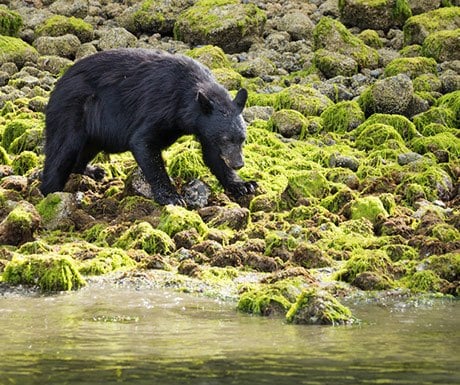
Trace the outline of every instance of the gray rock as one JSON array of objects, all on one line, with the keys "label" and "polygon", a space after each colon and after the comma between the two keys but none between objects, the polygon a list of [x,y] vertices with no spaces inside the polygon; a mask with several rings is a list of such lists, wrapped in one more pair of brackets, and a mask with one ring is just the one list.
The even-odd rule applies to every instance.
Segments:
[{"label": "gray rock", "polygon": [[249,107],[246,107],[243,112],[243,117],[245,121],[249,123],[257,119],[268,120],[270,119],[274,112],[274,108],[269,106],[265,107],[266,106],[253,106]]},{"label": "gray rock", "polygon": [[37,38],[34,42],[33,45],[41,55],[45,55],[58,56],[66,58],[73,59],[77,51],[81,44],[79,39],[75,35],[67,34],[67,35],[55,37],[51,37],[45,36]]},{"label": "gray rock", "polygon": [[357,171],[359,167],[360,163],[359,162],[356,158],[348,156],[346,156],[338,154],[333,154],[329,159],[329,167],[336,167],[345,168],[349,169],[353,171]]},{"label": "gray rock", "polygon": [[185,185],[182,189],[182,194],[187,204],[187,207],[194,209],[201,208],[207,206],[209,197],[211,193],[210,187],[205,183],[197,179],[194,179]]},{"label": "gray rock", "polygon": [[398,164],[402,166],[416,161],[422,158],[423,158],[423,156],[417,153],[413,152],[410,152],[408,153],[399,154],[398,157]]},{"label": "gray rock", "polygon": [[442,83],[442,88],[444,92],[444,93],[448,93],[460,90],[460,74],[459,74],[454,71],[449,69],[442,73],[439,77]]},{"label": "gray rock", "polygon": [[439,8],[441,4],[441,0],[408,0],[409,5],[411,9],[413,15],[415,15],[423,13]]},{"label": "gray rock", "polygon": [[87,16],[89,8],[89,0],[56,0],[50,5],[49,10],[54,13],[66,16],[72,16],[80,18],[84,18]]},{"label": "gray rock", "polygon": [[98,48],[101,50],[108,50],[118,48],[122,48],[135,47],[137,43],[137,38],[131,33],[124,28],[119,27],[117,28],[113,28],[101,30],[99,32],[100,40],[99,38]]},{"label": "gray rock", "polygon": [[276,26],[278,30],[287,32],[293,40],[301,40],[305,39],[307,40],[311,39],[314,26],[314,24],[308,16],[304,13],[297,11],[293,11],[286,14],[282,17],[276,22]]},{"label": "gray rock", "polygon": [[396,76],[390,77],[376,81],[361,97],[362,106],[367,116],[371,115],[373,113],[379,113],[398,114],[405,115],[408,108],[413,98],[414,91],[411,79],[406,74],[399,74]]},{"label": "gray rock", "polygon": [[336,76],[352,76],[358,72],[358,63],[352,58],[348,56],[335,52],[328,51],[327,49],[320,49],[315,52],[314,61],[317,68],[328,78],[332,78]]}]

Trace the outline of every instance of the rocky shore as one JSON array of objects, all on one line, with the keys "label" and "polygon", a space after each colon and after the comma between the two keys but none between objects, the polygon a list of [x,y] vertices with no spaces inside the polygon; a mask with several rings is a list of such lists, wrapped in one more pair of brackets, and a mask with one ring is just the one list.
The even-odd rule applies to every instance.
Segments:
[{"label": "rocky shore", "polygon": [[[409,295],[424,293],[457,297],[460,292],[460,0],[256,0],[132,0],[111,2],[103,0],[14,0],[0,2],[0,285],[2,292],[23,285],[47,292],[78,289],[96,276],[146,280],[188,291],[216,295],[237,301],[239,310],[256,314],[285,316],[288,322],[333,324],[355,322],[352,313],[339,302],[345,296],[378,293]],[[241,86],[250,90],[244,117],[248,124],[248,135],[244,150],[247,165],[238,173],[244,178],[259,181],[257,194],[236,201],[228,197],[202,161],[200,145],[191,137],[184,137],[163,153],[169,173],[189,204],[189,208],[155,205],[131,154],[100,155],[92,162],[106,171],[102,181],[74,174],[63,192],[42,196],[38,189],[40,171],[43,165],[44,113],[49,95],[57,79],[77,60],[95,52],[124,47],[158,49],[188,55],[208,66],[217,78],[233,95]]]}]

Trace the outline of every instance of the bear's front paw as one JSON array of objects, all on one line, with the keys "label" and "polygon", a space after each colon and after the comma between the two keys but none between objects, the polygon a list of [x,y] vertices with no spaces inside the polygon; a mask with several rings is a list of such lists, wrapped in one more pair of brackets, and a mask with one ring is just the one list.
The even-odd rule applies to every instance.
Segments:
[{"label": "bear's front paw", "polygon": [[239,182],[234,182],[232,183],[226,188],[228,192],[232,195],[236,197],[245,196],[243,195],[253,194],[256,190],[258,186],[257,182],[253,181],[237,181]]},{"label": "bear's front paw", "polygon": [[183,197],[176,193],[163,193],[155,197],[155,201],[161,205],[174,205],[179,206],[186,207],[186,202]]}]

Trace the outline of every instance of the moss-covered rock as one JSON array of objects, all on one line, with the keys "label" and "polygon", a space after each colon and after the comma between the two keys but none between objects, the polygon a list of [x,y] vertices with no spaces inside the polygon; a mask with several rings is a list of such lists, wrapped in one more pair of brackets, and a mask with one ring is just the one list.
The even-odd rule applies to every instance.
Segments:
[{"label": "moss-covered rock", "polygon": [[416,271],[416,272],[410,276],[403,279],[402,282],[406,287],[413,291],[418,293],[423,292],[436,292],[440,291],[441,287],[442,281],[433,271],[429,270]]},{"label": "moss-covered rock", "polygon": [[289,310],[286,315],[286,319],[289,323],[300,324],[340,325],[351,324],[357,322],[350,309],[341,304],[337,299],[327,292],[316,288],[305,289],[297,298],[296,301]]},{"label": "moss-covered rock", "polygon": [[377,49],[383,48],[383,42],[380,37],[378,33],[373,29],[366,29],[362,31],[357,35],[367,46],[368,46],[372,48]]},{"label": "moss-covered rock", "polygon": [[363,68],[375,68],[378,66],[379,58],[378,52],[374,49],[365,45],[363,41],[357,37],[356,37],[340,22],[329,17],[322,17],[313,32],[315,50],[323,48],[333,52],[337,52],[344,55],[351,57],[358,63],[360,69]]},{"label": "moss-covered rock", "polygon": [[357,137],[355,143],[357,148],[364,150],[373,150],[379,147],[385,147],[388,141],[392,140],[396,141],[402,145],[404,145],[404,142],[401,136],[396,129],[389,125],[378,123],[368,124],[364,129],[363,128]]},{"label": "moss-covered rock", "polygon": [[326,78],[332,78],[338,76],[352,76],[358,72],[358,63],[352,58],[346,55],[336,52],[332,52],[322,48],[316,51],[314,55],[314,63],[317,68],[323,73]]},{"label": "moss-covered rock", "polygon": [[121,25],[136,35],[143,33],[153,34],[158,33],[171,36],[173,32],[174,25],[180,13],[185,10],[195,2],[191,0],[175,0],[171,1],[151,0],[145,0],[127,9],[118,19]]},{"label": "moss-covered rock", "polygon": [[32,128],[31,128],[26,131],[21,135],[15,138],[11,143],[9,147],[9,152],[13,154],[19,154],[24,151],[32,151],[38,155],[42,153],[44,142],[43,128],[42,128],[40,123]]},{"label": "moss-covered rock", "polygon": [[51,254],[47,255],[32,255],[24,256],[16,255],[6,266],[3,275],[3,281],[17,285],[21,284],[28,285],[37,285],[41,290],[46,292],[65,291],[78,289],[85,285],[85,281],[79,272],[74,260],[67,256],[61,256]]},{"label": "moss-covered rock", "polygon": [[408,0],[338,0],[341,21],[348,26],[357,27],[361,29],[366,29],[371,28],[377,30],[387,30],[396,27],[402,27],[404,23],[412,14]]},{"label": "moss-covered rock", "polygon": [[176,247],[174,242],[163,230],[155,229],[147,222],[140,222],[133,225],[123,233],[119,239],[115,242],[114,246],[119,247],[125,250],[134,249],[141,249],[146,251],[147,253],[152,254],[158,253],[163,255],[173,253]]},{"label": "moss-covered rock", "polygon": [[[367,120],[357,127],[354,133],[358,138],[364,130],[369,126],[375,124],[383,124],[388,125],[393,127],[405,141],[409,141],[414,138],[419,137],[420,135],[415,126],[409,119],[401,115],[395,114],[388,114],[376,113],[369,117]],[[398,139],[397,136],[393,139]]]},{"label": "moss-covered rock", "polygon": [[393,76],[400,74],[404,74],[408,76],[412,79],[423,74],[437,74],[437,65],[435,60],[431,58],[423,57],[410,57],[408,58],[397,58],[391,61],[385,68],[384,74],[388,77]]},{"label": "moss-covered rock", "polygon": [[94,258],[84,260],[79,268],[79,273],[86,275],[100,275],[110,273],[110,272],[122,269],[131,269],[136,266],[136,262],[123,250],[116,248],[107,248],[97,253]]},{"label": "moss-covered rock", "polygon": [[53,37],[43,36],[37,38],[33,43],[33,45],[40,54],[43,55],[59,56],[71,59],[75,58],[76,53],[81,44],[80,40],[74,35],[70,34],[65,34],[67,35]]},{"label": "moss-covered rock", "polygon": [[322,94],[317,90],[312,87],[301,85],[293,85],[275,94],[274,105],[276,109],[294,109],[306,116],[318,116],[328,107],[334,103],[326,96]]},{"label": "moss-covered rock", "polygon": [[211,45],[206,45],[192,49],[185,52],[186,55],[191,57],[211,69],[224,68],[230,68],[231,66],[230,61],[227,57],[225,53],[220,47]]},{"label": "moss-covered rock", "polygon": [[323,126],[326,131],[331,132],[345,133],[354,129],[364,122],[365,116],[358,103],[354,101],[343,101],[327,107],[321,115],[323,122]]},{"label": "moss-covered rock", "polygon": [[177,233],[184,230],[195,228],[200,235],[206,234],[209,230],[207,226],[200,217],[197,212],[188,210],[179,206],[168,205],[163,207],[161,215],[159,220],[158,229],[163,231],[170,236],[173,236]]},{"label": "moss-covered rock", "polygon": [[61,15],[54,15],[47,19],[35,29],[36,36],[47,36],[56,37],[71,34],[77,36],[81,43],[90,42],[94,36],[94,29],[92,25],[79,18],[73,17],[68,17]]},{"label": "moss-covered rock", "polygon": [[40,217],[33,205],[25,201],[21,201],[16,205],[0,223],[0,244],[17,246],[33,240],[40,224]]},{"label": "moss-covered rock", "polygon": [[36,119],[32,117],[28,118],[22,117],[20,118],[12,119],[8,121],[4,127],[1,144],[5,149],[9,150],[11,145],[15,139],[19,137],[28,131],[34,129],[42,129],[44,124],[42,120]]},{"label": "moss-covered rock", "polygon": [[288,109],[283,109],[275,112],[270,118],[269,123],[269,127],[274,131],[280,133],[283,137],[290,138],[295,137],[297,138],[305,136],[307,130],[307,126],[308,122],[304,115],[302,115],[299,111]]},{"label": "moss-covered rock", "polygon": [[18,38],[8,36],[4,36],[0,35],[0,65],[9,62],[15,63],[18,67],[22,67],[26,61],[36,62],[39,55],[35,48],[31,46],[22,40]]},{"label": "moss-covered rock", "polygon": [[298,279],[288,279],[278,281],[273,284],[269,284],[245,287],[245,290],[241,295],[238,302],[238,310],[248,313],[267,316],[274,315],[285,315],[290,308],[301,291],[301,281]]},{"label": "moss-covered rock", "polygon": [[415,125],[418,130],[423,130],[423,126],[424,127],[430,124],[435,123],[440,124],[447,127],[454,128],[456,127],[456,114],[451,108],[433,106],[428,110],[419,114],[415,115],[412,119]]},{"label": "moss-covered rock", "polygon": [[370,116],[374,113],[381,113],[406,115],[413,98],[413,86],[410,78],[406,75],[402,74],[398,74],[398,75],[378,80],[372,85],[367,88],[360,96],[358,100],[359,103],[366,116]]},{"label": "moss-covered rock", "polygon": [[198,0],[194,5],[188,8],[178,16],[177,20],[174,26],[174,35],[176,39],[195,45],[206,44],[210,44],[219,46],[226,52],[230,53],[237,52],[247,49],[262,33],[265,23],[267,15],[253,3],[242,4],[237,0]]},{"label": "moss-covered rock", "polygon": [[460,29],[449,31],[441,31],[434,33],[430,35],[424,40],[422,48],[422,52],[427,56],[434,58],[437,62],[443,62],[449,60],[460,60]]},{"label": "moss-covered rock", "polygon": [[418,15],[410,17],[403,26],[405,45],[417,44],[422,45],[427,37],[432,33],[444,30],[454,30],[460,28],[460,7],[448,7],[444,8],[441,8]]},{"label": "moss-covered rock", "polygon": [[36,207],[42,219],[44,227],[50,230],[61,229],[66,229],[74,227],[74,224],[71,218],[76,209],[76,202],[73,194],[64,192],[57,192],[48,195],[38,203]]},{"label": "moss-covered rock", "polygon": [[17,36],[20,29],[23,25],[23,20],[20,14],[14,11],[4,8],[0,8],[0,35]]},{"label": "moss-covered rock", "polygon": [[460,129],[460,90],[458,90],[444,95],[437,100],[437,104],[439,107],[443,107],[448,108],[455,114],[455,118],[456,122],[454,127]]},{"label": "moss-covered rock", "polygon": [[[380,284],[386,281],[386,287],[394,286],[394,282],[392,277],[394,268],[393,263],[386,253],[382,250],[355,250],[352,254],[352,256],[336,274],[334,279],[342,280],[351,283],[362,273],[368,272],[376,274],[380,277],[379,282]],[[375,289],[382,289],[378,287]]]}]

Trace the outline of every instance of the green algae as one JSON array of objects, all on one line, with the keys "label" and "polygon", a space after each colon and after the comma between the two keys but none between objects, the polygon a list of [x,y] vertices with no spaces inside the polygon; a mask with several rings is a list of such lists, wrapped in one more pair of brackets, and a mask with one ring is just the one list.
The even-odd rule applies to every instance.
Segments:
[{"label": "green algae", "polygon": [[23,20],[20,14],[14,11],[8,9],[0,8],[0,35],[17,36],[19,31],[23,25]]},{"label": "green algae", "polygon": [[273,315],[284,315],[290,308],[301,291],[301,286],[304,284],[300,278],[292,278],[279,281],[272,284],[268,284],[248,285],[243,288],[243,292],[239,298],[237,308],[241,311],[247,313],[266,316]]},{"label": "green algae", "polygon": [[9,152],[13,154],[19,154],[23,151],[32,151],[38,155],[42,153],[43,137],[43,128],[39,125],[25,131],[23,134],[15,138],[11,143],[9,147]]},{"label": "green algae", "polygon": [[442,223],[435,225],[431,230],[432,236],[438,239],[443,242],[449,242],[460,241],[460,231],[453,226],[446,223]]},{"label": "green algae", "polygon": [[452,127],[452,128],[456,126],[456,116],[454,111],[449,108],[443,107],[433,106],[428,110],[424,112],[415,115],[412,119],[418,130],[431,123],[438,123],[448,127]]},{"label": "green algae", "polygon": [[351,310],[342,304],[332,295],[326,291],[315,288],[304,289],[286,314],[286,318],[287,322],[297,324],[309,324],[332,325],[343,325],[356,323],[357,319],[352,314]]},{"label": "green algae", "polygon": [[87,284],[79,272],[76,264],[74,260],[67,256],[61,256],[50,254],[48,255],[34,255],[24,256],[16,255],[6,266],[3,275],[3,281],[17,285],[21,284],[28,285],[37,285],[41,290],[45,292],[66,291],[78,289]]},{"label": "green algae", "polygon": [[351,212],[351,219],[357,219],[366,218],[375,225],[377,222],[383,218],[388,217],[388,213],[379,197],[373,196],[366,196],[355,199],[351,204],[350,210]]},{"label": "green algae", "polygon": [[265,255],[270,256],[275,255],[275,251],[280,248],[292,251],[298,246],[298,240],[294,236],[283,231],[270,231],[265,237]]},{"label": "green algae", "polygon": [[459,280],[460,276],[460,252],[454,252],[441,255],[434,255],[424,260],[429,270],[433,271],[436,274],[441,278],[446,280],[450,282],[454,282]]},{"label": "green algae", "polygon": [[357,102],[353,101],[341,101],[326,108],[321,115],[323,122],[323,126],[326,131],[331,132],[345,133],[351,131],[365,121],[364,113]]},{"label": "green algae", "polygon": [[456,113],[455,118],[455,127],[460,130],[460,89],[459,91],[455,91],[444,95],[440,97],[437,101],[437,105],[438,107],[442,107],[450,109],[452,112]]},{"label": "green algae", "polygon": [[404,140],[396,129],[389,125],[381,123],[374,123],[365,126],[360,132],[356,139],[355,143],[357,148],[363,150],[372,150],[381,147],[385,147],[388,145],[388,141],[394,140],[404,146]]},{"label": "green algae", "polygon": [[423,74],[416,77],[413,81],[414,91],[417,92],[439,92],[442,88],[442,83],[438,76],[434,74]]},{"label": "green algae", "polygon": [[28,242],[27,242],[21,245],[17,250],[18,253],[22,255],[41,254],[47,253],[51,252],[53,248],[49,244],[42,240],[36,240]]},{"label": "green algae", "polygon": [[329,194],[330,190],[329,182],[320,171],[316,170],[296,171],[293,170],[288,177],[288,184],[286,189],[284,192],[287,198],[294,202],[301,198],[323,198]]},{"label": "green algae", "polygon": [[385,245],[382,249],[389,257],[393,262],[413,260],[417,259],[419,255],[418,251],[413,247],[408,245],[400,244],[392,244],[388,245]]},{"label": "green algae", "polygon": [[31,170],[39,165],[39,158],[34,152],[30,151],[22,151],[20,154],[13,158],[11,165],[15,174],[20,175],[25,175]]},{"label": "green algae", "polygon": [[14,141],[16,139],[20,137],[28,131],[35,129],[43,129],[44,122],[41,120],[33,118],[18,118],[8,121],[6,124],[3,132],[1,145],[8,151],[11,152],[16,152],[10,150],[10,147]]},{"label": "green algae", "polygon": [[425,154],[429,152],[443,151],[447,151],[451,155],[452,159],[460,157],[460,138],[456,137],[453,133],[449,132],[441,132],[431,136],[414,139],[411,143],[411,148],[415,151],[421,154]]},{"label": "green algae", "polygon": [[384,73],[385,77],[395,76],[402,73],[408,75],[412,80],[423,74],[437,74],[437,65],[436,61],[432,58],[425,57],[421,56],[421,57],[407,57],[393,59],[385,68]]},{"label": "green algae", "polygon": [[11,161],[6,150],[5,150],[3,146],[0,145],[0,164],[3,165],[8,165],[12,162]]},{"label": "green algae", "polygon": [[202,236],[208,233],[209,229],[198,214],[198,213],[179,206],[168,205],[163,207],[159,220],[158,229],[161,230],[170,236],[170,237],[181,231],[193,228]]},{"label": "green algae", "polygon": [[275,112],[270,118],[268,122],[268,126],[270,130],[279,133],[285,137],[289,138],[293,137],[302,138],[306,136],[307,129],[308,125],[308,121],[306,117],[298,111],[290,109],[282,109]]},{"label": "green algae", "polygon": [[68,34],[72,34],[78,37],[79,40],[83,43],[91,41],[94,35],[94,30],[93,26],[82,19],[71,16],[71,17],[60,15],[54,15],[45,20],[44,22],[35,29],[35,33],[39,36],[50,36],[54,37],[61,36]]},{"label": "green algae", "polygon": [[54,219],[61,208],[62,198],[61,194],[57,193],[53,193],[48,195],[37,204],[36,208],[42,219],[46,223],[51,221]]},{"label": "green algae", "polygon": [[136,262],[123,250],[116,248],[107,248],[97,253],[94,258],[88,259],[82,262],[79,268],[79,273],[86,275],[101,275],[122,269],[124,270],[136,267]]},{"label": "green algae", "polygon": [[146,222],[139,222],[128,228],[113,245],[114,247],[118,247],[125,250],[134,249],[141,249],[146,251],[147,253],[152,254],[158,253],[163,255],[170,254],[175,251],[175,244],[171,238],[163,231],[158,229],[154,229],[150,223]]},{"label": "green algae", "polygon": [[416,272],[409,277],[405,277],[401,279],[401,283],[406,287],[412,291],[418,293],[434,292],[438,292],[441,288],[442,281],[440,277],[436,275],[433,271],[429,270],[422,270]]}]

